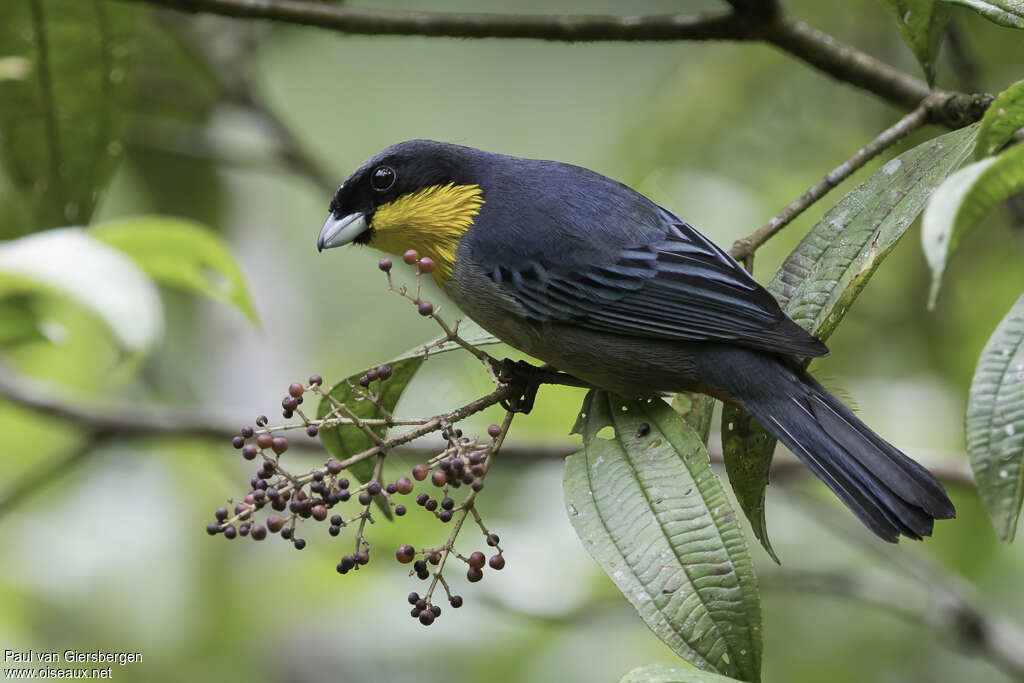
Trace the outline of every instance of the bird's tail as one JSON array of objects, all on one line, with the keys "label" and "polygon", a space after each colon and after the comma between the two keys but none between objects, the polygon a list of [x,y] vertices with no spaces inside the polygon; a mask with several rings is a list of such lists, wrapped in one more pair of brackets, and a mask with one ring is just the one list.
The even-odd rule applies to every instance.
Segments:
[{"label": "bird's tail", "polygon": [[955,509],[942,486],[927,470],[876,434],[805,371],[770,354],[732,349],[731,353],[744,353],[745,359],[731,358],[733,362],[717,363],[718,383],[740,401],[765,429],[782,442],[820,478],[854,513],[873,532],[886,541],[896,542],[901,534],[916,539],[931,535],[934,520],[955,517]]}]

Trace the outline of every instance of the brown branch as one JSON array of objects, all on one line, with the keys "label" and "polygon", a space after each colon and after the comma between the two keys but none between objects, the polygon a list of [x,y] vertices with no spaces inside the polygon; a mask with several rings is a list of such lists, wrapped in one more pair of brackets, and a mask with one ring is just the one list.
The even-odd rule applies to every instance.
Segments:
[{"label": "brown branch", "polygon": [[873,158],[927,122],[930,108],[927,100],[852,155],[800,196],[784,208],[764,225],[749,235],[736,241],[729,252],[732,257],[741,262],[747,259],[763,244],[808,208]]},{"label": "brown branch", "polygon": [[370,35],[413,35],[433,37],[529,39],[567,42],[618,41],[665,41],[727,39],[741,40],[749,37],[747,27],[731,13],[687,15],[682,14],[623,17],[608,15],[529,15],[486,13],[457,13],[373,10],[298,0],[126,0],[158,5],[182,12],[203,12],[238,18],[262,19],[285,23],[325,28],[349,34]]},{"label": "brown branch", "polygon": [[[722,40],[767,42],[833,77],[866,90],[902,107],[915,107],[931,93],[926,83],[799,21],[784,17],[774,0],[730,0],[735,12],[696,15],[678,14],[633,16],[591,15],[518,15],[514,14],[381,11],[298,0],[120,0],[162,6],[176,11],[209,13],[236,18],[259,19],[328,29],[348,34],[369,35],[407,35],[437,37],[524,39],[569,42]],[[949,126],[964,125],[937,110],[932,120]],[[970,114],[980,118],[980,112],[970,108]]]},{"label": "brown branch", "polygon": [[917,596],[903,587],[890,585],[883,581],[872,581],[863,576],[848,571],[786,570],[773,570],[758,577],[763,590],[796,592],[803,596],[811,594],[849,599],[867,604],[944,633],[963,650],[971,654],[980,654],[1018,680],[1024,680],[1024,636],[1024,631],[1019,625],[989,610],[962,591],[957,590],[945,581],[934,582],[922,588]]}]

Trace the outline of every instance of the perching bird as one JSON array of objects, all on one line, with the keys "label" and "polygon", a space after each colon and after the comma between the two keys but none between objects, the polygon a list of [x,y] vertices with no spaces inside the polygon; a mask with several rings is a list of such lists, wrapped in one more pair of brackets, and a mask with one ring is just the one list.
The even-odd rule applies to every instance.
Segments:
[{"label": "perching bird", "polygon": [[320,250],[355,242],[399,255],[410,248],[436,261],[435,281],[465,313],[504,342],[592,385],[629,398],[694,390],[739,403],[823,480],[870,530],[893,543],[901,534],[917,540],[932,533],[934,519],[954,518],[955,511],[943,488],[928,471],[877,435],[803,369],[799,359],[827,355],[827,347],[785,315],[776,301],[737,262],[683,220],[623,184],[583,168],[562,163],[513,157],[434,141],[414,140],[388,147],[361,166],[337,190],[317,243]]}]

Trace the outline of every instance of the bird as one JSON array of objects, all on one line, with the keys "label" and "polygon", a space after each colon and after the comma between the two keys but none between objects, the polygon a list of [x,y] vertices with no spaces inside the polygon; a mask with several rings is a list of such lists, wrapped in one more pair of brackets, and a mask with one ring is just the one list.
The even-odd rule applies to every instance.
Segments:
[{"label": "bird", "polygon": [[934,520],[955,518],[955,508],[940,483],[923,467],[874,432],[805,370],[805,361],[829,354],[828,348],[784,313],[777,301],[740,264],[684,220],[624,184],[582,167],[555,161],[515,157],[438,141],[408,140],[385,148],[356,169],[335,192],[317,242],[318,251],[353,243],[400,255],[411,249],[437,264],[431,275],[442,290],[468,316],[505,343],[589,385],[629,399],[698,391],[741,406],[817,475],[869,530],[885,541],[897,542],[901,536],[918,540],[932,534]]}]

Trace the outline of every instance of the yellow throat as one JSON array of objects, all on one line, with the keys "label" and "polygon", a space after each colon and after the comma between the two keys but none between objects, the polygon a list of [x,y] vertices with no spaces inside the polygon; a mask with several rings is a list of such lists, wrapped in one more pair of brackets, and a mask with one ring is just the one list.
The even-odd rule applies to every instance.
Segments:
[{"label": "yellow throat", "polygon": [[374,231],[368,245],[377,249],[400,255],[409,249],[414,249],[423,257],[430,257],[438,265],[432,276],[440,285],[451,276],[455,261],[458,240],[473,223],[484,202],[482,191],[478,185],[457,185],[451,183],[444,185],[436,185],[401,196],[376,209],[370,225]]}]

